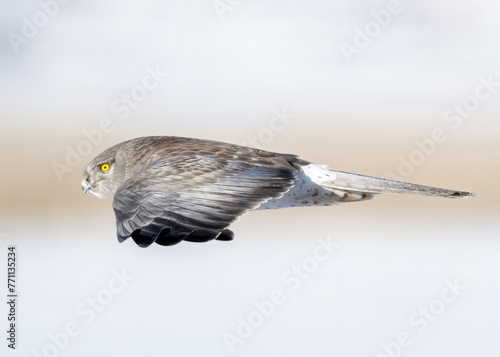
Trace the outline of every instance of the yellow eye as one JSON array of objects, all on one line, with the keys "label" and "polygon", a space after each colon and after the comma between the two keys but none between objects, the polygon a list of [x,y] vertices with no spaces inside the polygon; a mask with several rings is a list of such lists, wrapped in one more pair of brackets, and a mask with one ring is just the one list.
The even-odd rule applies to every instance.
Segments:
[{"label": "yellow eye", "polygon": [[110,168],[109,164],[102,164],[101,166],[101,170],[104,171],[110,170],[108,169]]}]

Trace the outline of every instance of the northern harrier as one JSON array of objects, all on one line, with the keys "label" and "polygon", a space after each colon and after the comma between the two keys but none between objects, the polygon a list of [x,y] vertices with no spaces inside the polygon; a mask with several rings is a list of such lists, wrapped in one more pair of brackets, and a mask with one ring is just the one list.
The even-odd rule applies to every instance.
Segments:
[{"label": "northern harrier", "polygon": [[156,136],[152,137],[141,137],[120,143],[104,151],[92,160],[83,173],[82,186],[84,193],[90,193],[102,198],[108,193],[114,195],[113,206],[116,218],[118,240],[122,242],[130,237],[141,247],[146,247],[154,243],[166,246],[177,244],[181,241],[204,242],[215,239],[224,241],[231,240],[235,234],[227,227],[250,210],[308,206],[328,206],[340,203],[366,200],[383,193],[416,194],[454,198],[474,196],[473,193],[431,187],[367,176],[335,170],[323,165],[313,164],[294,155],[276,153],[219,142],[189,138]]}]

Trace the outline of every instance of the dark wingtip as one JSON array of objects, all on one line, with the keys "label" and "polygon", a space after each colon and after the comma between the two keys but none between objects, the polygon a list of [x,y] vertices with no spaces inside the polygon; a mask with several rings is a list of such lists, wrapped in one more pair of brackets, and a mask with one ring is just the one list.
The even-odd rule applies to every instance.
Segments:
[{"label": "dark wingtip", "polygon": [[156,237],[140,229],[136,229],[131,235],[131,236],[134,241],[139,247],[144,248],[148,247],[155,241]]},{"label": "dark wingtip", "polygon": [[[193,242],[206,242],[214,239],[222,241],[229,241],[234,238],[234,234],[231,230],[227,229],[222,230],[221,232],[209,230],[195,230],[191,232],[173,232],[170,227],[165,227],[157,234],[151,230],[143,229],[137,229],[128,236],[117,234],[118,241],[121,243],[131,237],[133,240],[139,247],[144,248],[149,247],[153,242],[163,246],[171,246],[179,243],[183,240]],[[145,228],[151,228],[151,225]]]},{"label": "dark wingtip", "polygon": [[119,234],[117,234],[117,238],[119,243],[122,243],[130,237],[131,236],[123,236]]},{"label": "dark wingtip", "polygon": [[234,239],[234,232],[228,229],[224,229],[221,233],[216,239],[216,240],[223,241],[230,241]]}]

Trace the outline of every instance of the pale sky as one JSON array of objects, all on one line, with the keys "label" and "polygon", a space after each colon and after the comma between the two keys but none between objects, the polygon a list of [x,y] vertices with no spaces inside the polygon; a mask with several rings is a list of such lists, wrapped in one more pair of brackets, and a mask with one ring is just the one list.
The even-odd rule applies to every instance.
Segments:
[{"label": "pale sky", "polygon": [[[95,125],[103,117],[113,115],[110,104],[143,80],[146,67],[159,67],[171,75],[131,113],[128,125],[137,126],[137,122],[163,130],[187,130],[208,119],[213,129],[229,128],[234,131],[253,131],[252,122],[260,123],[275,107],[286,106],[301,114],[312,130],[318,127],[333,129],[345,123],[347,131],[353,121],[369,131],[379,128],[381,124],[433,125],[445,110],[474,91],[478,76],[494,75],[500,81],[500,27],[496,15],[500,6],[490,1],[400,2],[398,13],[392,14],[388,22],[349,63],[341,50],[341,44],[353,44],[357,28],[364,29],[377,13],[387,12],[389,1],[373,1],[368,3],[348,1],[325,2],[281,1],[245,1],[219,16],[211,1],[147,1],[139,3],[129,1],[83,2],[74,0],[59,7],[38,32],[24,43],[11,44],[13,34],[23,36],[24,17],[32,22],[44,20],[36,1],[26,3],[8,2],[0,22],[4,36],[0,45],[0,93],[2,100],[0,114],[4,119],[15,118],[7,130],[26,130],[27,121],[33,131],[56,127],[69,134],[80,131],[82,127]],[[496,117],[500,108],[498,99],[481,103],[479,115],[485,118],[481,123],[498,127]]]}]

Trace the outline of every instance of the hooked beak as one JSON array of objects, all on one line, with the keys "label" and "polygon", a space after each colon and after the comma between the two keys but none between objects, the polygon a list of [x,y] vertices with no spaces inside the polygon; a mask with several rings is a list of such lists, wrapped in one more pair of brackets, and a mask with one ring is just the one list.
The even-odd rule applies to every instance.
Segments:
[{"label": "hooked beak", "polygon": [[93,191],[92,190],[98,185],[95,183],[91,183],[89,179],[89,173],[86,173],[83,179],[82,180],[82,189],[85,194],[92,194],[98,197],[103,197],[100,194]]},{"label": "hooked beak", "polygon": [[88,194],[91,189],[95,187],[95,185],[90,184],[89,179],[89,173],[86,173],[83,179],[82,180],[82,189],[85,194]]},{"label": "hooked beak", "polygon": [[[106,198],[106,196],[105,192],[101,192],[101,188],[99,185],[99,181],[101,180],[96,181],[92,181],[88,172],[87,171],[82,179],[82,189],[85,194],[91,194],[97,197],[102,199]],[[93,190],[97,188],[97,190]]]}]

